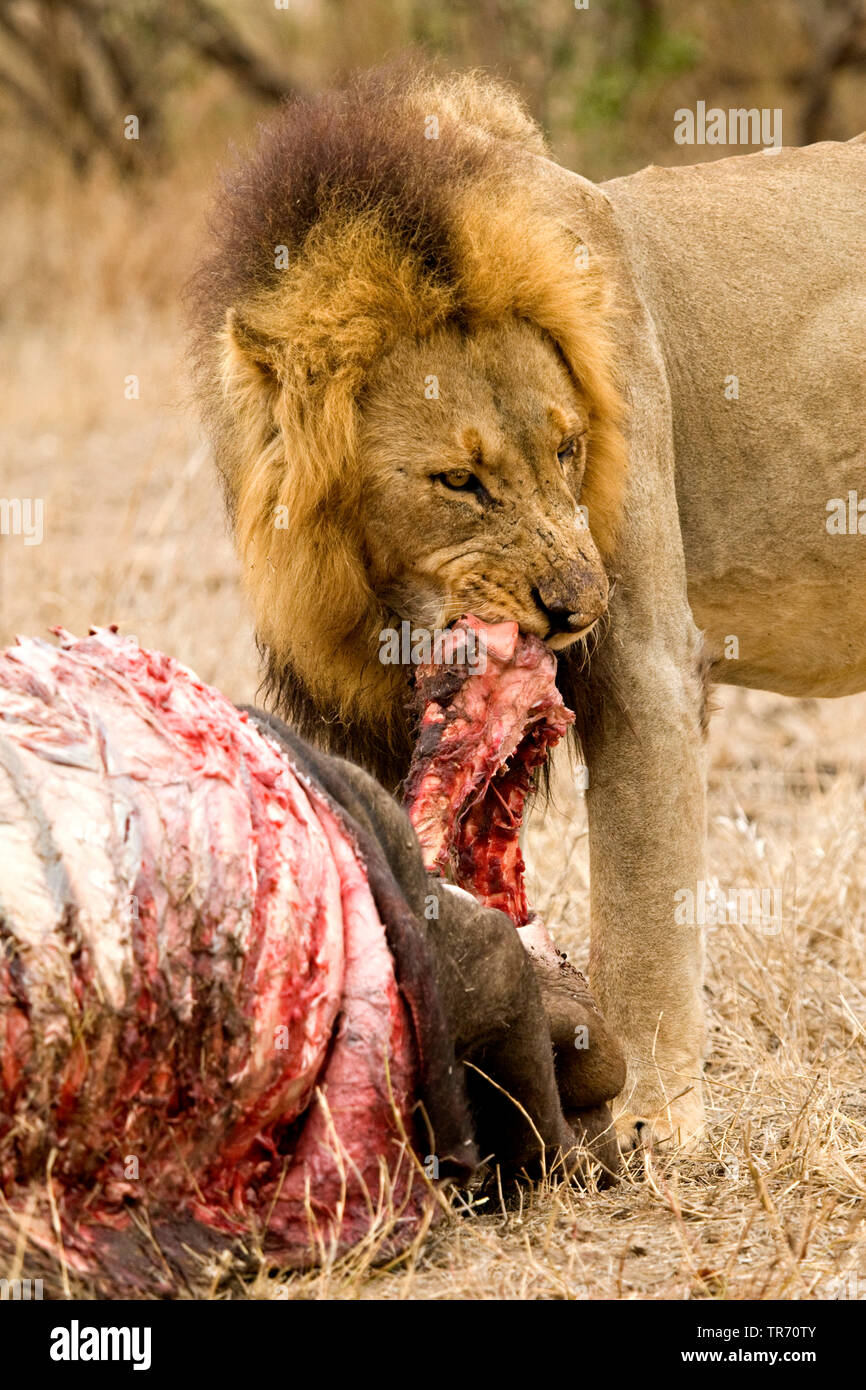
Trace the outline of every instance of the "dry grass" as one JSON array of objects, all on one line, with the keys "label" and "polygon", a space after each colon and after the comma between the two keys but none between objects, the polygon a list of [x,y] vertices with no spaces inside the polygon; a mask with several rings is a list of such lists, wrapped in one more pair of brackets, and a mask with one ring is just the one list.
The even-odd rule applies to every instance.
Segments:
[{"label": "dry grass", "polygon": [[[706,1079],[711,1125],[695,1154],[643,1157],[615,1190],[591,1194],[552,1185],[527,1194],[521,1210],[459,1204],[426,1242],[393,1267],[373,1268],[370,1252],[312,1275],[221,1286],[222,1293],[260,1298],[518,1299],[531,1298],[832,1298],[853,1270],[865,1292],[866,1107],[863,1088],[866,969],[865,696],[824,704],[727,691],[711,728],[710,836],[712,869],[724,887],[782,888],[783,928],[775,935],[736,925],[710,929],[707,998],[712,1047]],[[182,342],[174,306],[179,273],[195,248],[195,223],[176,214],[196,203],[196,189],[165,187],[141,220],[122,199],[99,187],[51,205],[39,232],[24,206],[9,210],[10,247],[0,288],[9,308],[0,342],[0,403],[8,446],[0,495],[44,498],[46,534],[41,547],[7,536],[0,541],[0,642],[59,623],[75,631],[110,620],[188,663],[236,699],[253,698],[258,680],[252,638],[211,468],[184,402]],[[529,831],[535,902],[573,958],[586,958],[587,870],[583,803],[563,777],[556,792],[561,809]],[[131,372],[141,377],[141,400],[125,401],[122,381]],[[77,230],[98,207],[102,236],[81,236]]]}]

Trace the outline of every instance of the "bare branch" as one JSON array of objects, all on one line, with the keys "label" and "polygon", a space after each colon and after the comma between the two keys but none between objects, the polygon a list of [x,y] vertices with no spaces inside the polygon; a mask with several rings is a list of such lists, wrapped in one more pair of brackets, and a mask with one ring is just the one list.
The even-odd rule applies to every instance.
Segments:
[{"label": "bare branch", "polygon": [[69,126],[58,118],[37,96],[26,88],[15,76],[0,67],[0,84],[10,91],[22,113],[36,128],[56,142],[59,148],[65,152],[77,173],[84,173],[89,165],[89,153],[72,135]]},{"label": "bare branch", "polygon": [[187,0],[185,8],[189,18],[189,23],[179,25],[177,12],[172,12],[169,20],[185,40],[201,54],[217,65],[233,73],[236,78],[257,95],[272,101],[282,100],[294,93],[294,87],[258,58],[221,14],[205,0]]}]

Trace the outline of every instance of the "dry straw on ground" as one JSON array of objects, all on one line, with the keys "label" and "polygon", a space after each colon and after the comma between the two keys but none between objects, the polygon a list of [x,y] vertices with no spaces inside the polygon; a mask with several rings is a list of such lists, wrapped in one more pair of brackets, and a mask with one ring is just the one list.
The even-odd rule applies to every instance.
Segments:
[{"label": "dry straw on ground", "polygon": [[[694,1153],[642,1156],[618,1186],[600,1194],[554,1185],[528,1193],[517,1210],[454,1200],[452,1215],[394,1267],[374,1268],[371,1250],[310,1276],[240,1278],[204,1270],[198,1294],[218,1297],[448,1299],[463,1298],[794,1299],[866,1295],[866,1094],[863,1086],[866,1014],[866,816],[864,812],[866,696],[822,703],[726,690],[710,730],[710,867],[723,887],[782,888],[782,926],[775,935],[741,924],[708,930],[709,1130]],[[30,288],[0,338],[0,404],[8,441],[0,494],[45,499],[45,540],[28,548],[18,536],[0,541],[0,641],[60,623],[74,631],[111,621],[184,661],[236,699],[254,699],[257,681],[254,647],[214,478],[184,400],[181,338],[159,251],[170,237],[177,265],[194,247],[191,232],[158,204],[144,225],[107,194],[90,202],[113,224],[97,242],[76,232],[85,206],[55,207],[44,243],[51,275],[31,263],[38,254],[24,213],[9,209],[10,249],[3,271],[5,298],[13,281]],[[555,790],[559,809],[532,825],[529,838],[534,901],[574,960],[587,953],[587,856],[583,800],[564,769]],[[140,377],[140,400],[124,399],[124,377]]]}]

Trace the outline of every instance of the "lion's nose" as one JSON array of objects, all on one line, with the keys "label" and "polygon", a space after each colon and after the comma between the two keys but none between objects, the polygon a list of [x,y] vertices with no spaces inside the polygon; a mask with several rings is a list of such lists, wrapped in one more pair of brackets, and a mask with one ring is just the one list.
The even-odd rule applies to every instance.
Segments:
[{"label": "lion's nose", "polygon": [[572,614],[570,605],[558,605],[545,601],[539,588],[535,588],[532,594],[533,600],[543,613],[548,621],[549,629],[547,636],[551,636],[562,633],[568,633],[578,630],[578,625],[572,622]]},{"label": "lion's nose", "polygon": [[606,611],[609,593],[607,577],[603,572],[580,560],[563,565],[542,578],[533,591],[533,599],[546,616],[550,625],[548,636],[564,633],[579,632],[593,624]]}]

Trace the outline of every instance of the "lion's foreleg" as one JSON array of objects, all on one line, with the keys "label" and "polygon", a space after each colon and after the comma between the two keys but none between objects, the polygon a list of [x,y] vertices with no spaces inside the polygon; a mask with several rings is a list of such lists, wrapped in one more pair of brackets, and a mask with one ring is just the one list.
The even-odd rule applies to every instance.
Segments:
[{"label": "lion's foreleg", "polygon": [[702,692],[698,668],[699,639],[686,610],[678,637],[668,627],[660,640],[650,641],[626,622],[615,628],[607,659],[623,705],[612,710],[588,748],[591,900],[593,923],[591,979],[601,1010],[624,1047],[628,1066],[627,1084],[619,1099],[621,1138],[626,1148],[640,1136],[640,1121],[648,1122],[657,1137],[692,1138],[703,1121],[700,1074],[704,1032],[702,1009],[703,943],[701,929],[682,908],[705,875],[705,778],[701,715]]}]

